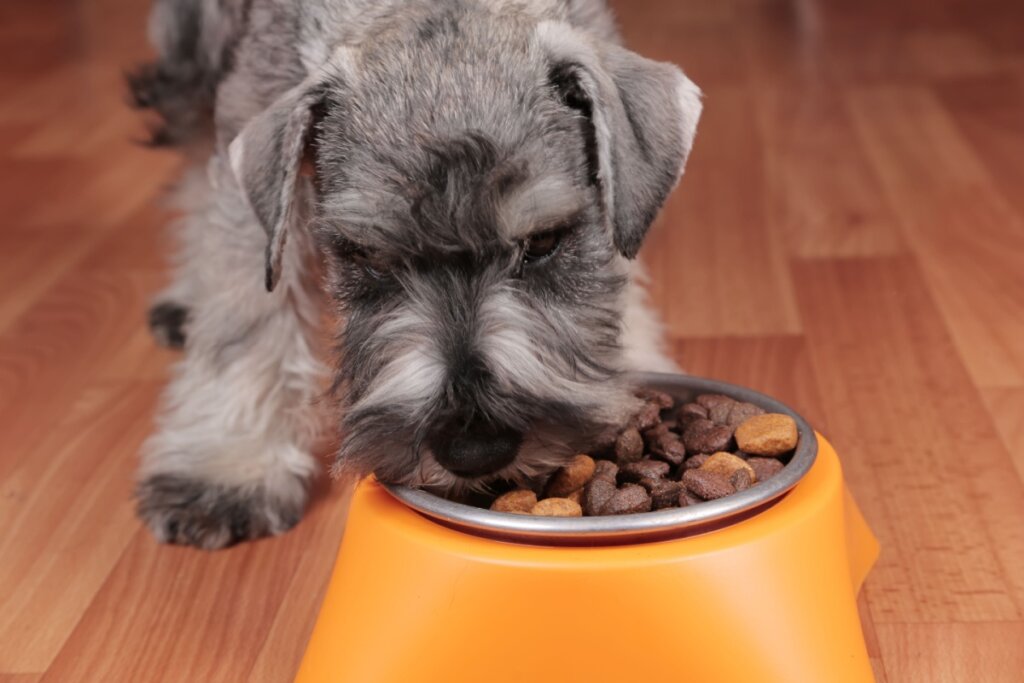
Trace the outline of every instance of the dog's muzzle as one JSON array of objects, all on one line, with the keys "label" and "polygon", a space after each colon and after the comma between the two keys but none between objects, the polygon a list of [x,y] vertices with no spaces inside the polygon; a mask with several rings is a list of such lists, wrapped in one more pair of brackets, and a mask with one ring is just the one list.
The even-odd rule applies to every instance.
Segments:
[{"label": "dog's muzzle", "polygon": [[441,466],[453,474],[464,477],[478,477],[493,473],[508,465],[515,459],[523,438],[521,433],[514,430],[495,426],[484,422],[474,422],[467,425],[451,425],[438,431],[429,441],[435,458]]}]

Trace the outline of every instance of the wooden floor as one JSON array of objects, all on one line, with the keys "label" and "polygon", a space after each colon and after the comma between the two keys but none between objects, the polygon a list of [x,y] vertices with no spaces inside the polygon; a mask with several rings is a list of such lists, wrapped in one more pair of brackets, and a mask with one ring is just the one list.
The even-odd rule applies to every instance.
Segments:
[{"label": "wooden floor", "polygon": [[[880,683],[1024,682],[1024,27],[1024,3],[1011,0],[619,0],[621,23],[631,46],[652,57],[676,61],[706,90],[705,114],[686,178],[662,215],[648,250],[655,299],[667,318],[679,359],[692,371],[750,385],[791,402],[834,441],[851,485],[884,549],[860,600],[870,650]],[[134,146],[144,128],[124,106],[120,71],[145,55],[143,0],[5,0],[0,6],[0,652],[0,683],[289,681],[300,657],[344,526],[346,495],[324,482],[309,516],[287,536],[213,554],[156,545],[133,517],[130,494],[135,458],[173,355],[154,348],[142,323],[147,297],[162,283],[163,214],[155,201],[179,164],[172,155]]]}]

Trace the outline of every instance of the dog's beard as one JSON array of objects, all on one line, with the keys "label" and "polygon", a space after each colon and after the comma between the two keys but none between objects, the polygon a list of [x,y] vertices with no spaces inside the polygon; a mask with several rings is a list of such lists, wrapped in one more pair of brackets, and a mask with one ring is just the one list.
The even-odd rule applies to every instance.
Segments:
[{"label": "dog's beard", "polygon": [[638,410],[638,401],[624,377],[616,375],[598,381],[576,384],[571,394],[563,396],[555,403],[549,395],[543,399],[522,395],[504,398],[504,402],[520,408],[529,407],[532,414],[548,416],[542,419],[520,418],[529,421],[518,451],[512,463],[494,472],[474,477],[460,476],[442,467],[431,450],[427,436],[428,427],[435,422],[435,413],[425,406],[416,411],[408,403],[403,405],[392,404],[363,413],[348,422],[348,433],[344,435],[334,471],[337,476],[358,477],[373,473],[383,482],[423,488],[440,495],[451,496],[473,493],[486,493],[495,482],[510,482],[518,486],[529,487],[541,478],[567,462],[576,454],[589,452],[608,443],[609,437]]},{"label": "dog's beard", "polygon": [[[556,468],[588,445],[587,436],[592,438],[627,420],[636,402],[621,376],[622,349],[619,343],[621,288],[626,280],[612,261],[594,277],[599,282],[586,290],[597,298],[546,297],[501,278],[502,272],[486,271],[470,280],[460,273],[403,281],[402,297],[382,310],[368,310],[348,319],[341,349],[342,392],[346,395],[342,446],[334,471],[359,476],[373,472],[383,481],[450,493],[485,490],[493,481],[506,480],[523,484]],[[492,473],[478,477],[463,477],[446,470],[430,450],[438,427],[473,420],[515,431],[524,437],[514,461]]]}]

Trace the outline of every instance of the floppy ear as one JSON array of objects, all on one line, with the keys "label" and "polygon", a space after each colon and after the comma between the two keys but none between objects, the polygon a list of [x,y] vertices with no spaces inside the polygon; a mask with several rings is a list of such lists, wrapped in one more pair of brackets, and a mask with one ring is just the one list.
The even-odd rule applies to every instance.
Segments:
[{"label": "floppy ear", "polygon": [[589,126],[585,133],[592,176],[600,186],[606,213],[611,221],[615,246],[628,258],[635,257],[654,218],[681,176],[692,145],[702,107],[700,90],[675,65],[649,60],[612,43],[598,43],[585,34],[562,22],[542,22],[538,29],[539,41],[551,60],[551,81],[566,105],[577,110]]},{"label": "floppy ear", "polygon": [[340,49],[322,68],[282,95],[267,108],[248,122],[230,144],[228,151],[231,167],[237,181],[268,237],[266,252],[266,288],[271,292],[280,278],[281,261],[288,228],[293,220],[297,180],[305,149],[313,132],[315,111],[324,101],[329,84],[336,84],[341,77],[341,68],[345,65],[347,57]]}]

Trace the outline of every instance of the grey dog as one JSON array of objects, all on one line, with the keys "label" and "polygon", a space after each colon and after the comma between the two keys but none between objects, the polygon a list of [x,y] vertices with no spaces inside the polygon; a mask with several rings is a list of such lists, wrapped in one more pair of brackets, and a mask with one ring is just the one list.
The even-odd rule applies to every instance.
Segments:
[{"label": "grey dog", "polygon": [[[555,467],[589,444],[579,435],[606,433],[636,409],[627,371],[673,369],[661,346],[658,320],[647,305],[635,257],[656,214],[682,174],[701,110],[700,90],[674,66],[645,59],[621,47],[608,9],[598,0],[156,0],[149,29],[159,58],[130,77],[137,105],[156,109],[165,121],[154,141],[179,145],[191,161],[176,194],[182,214],[174,279],[149,312],[155,338],[185,351],[165,394],[156,431],[144,448],[137,493],[139,514],[159,540],[211,548],[287,530],[301,518],[317,463],[312,454],[324,433],[341,434],[334,471],[451,492],[478,489],[498,480],[523,482]],[[332,345],[319,343],[324,319],[336,321]]]}]

